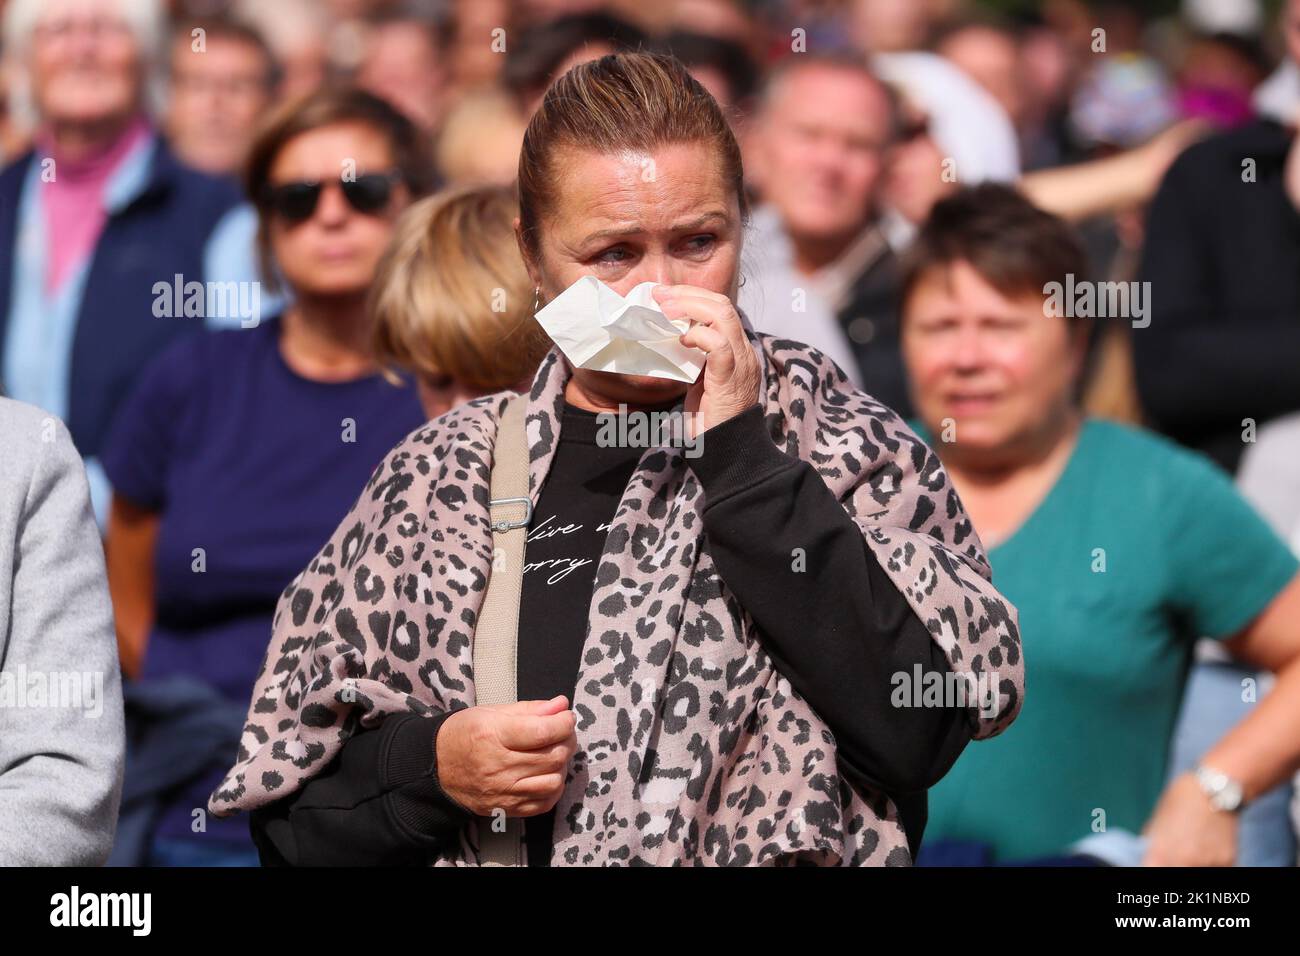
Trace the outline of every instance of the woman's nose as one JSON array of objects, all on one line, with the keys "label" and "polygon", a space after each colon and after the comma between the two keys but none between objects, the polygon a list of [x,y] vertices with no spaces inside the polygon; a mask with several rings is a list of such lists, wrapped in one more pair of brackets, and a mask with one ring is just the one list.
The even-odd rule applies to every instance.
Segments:
[{"label": "woman's nose", "polygon": [[344,195],[340,181],[327,181],[324,185],[315,214],[315,218],[324,225],[337,225],[346,220],[350,214],[350,208]]},{"label": "woman's nose", "polygon": [[644,257],[640,267],[636,272],[636,276],[632,286],[648,281],[668,285],[680,284],[683,280],[677,263],[672,257],[665,254],[651,254]]},{"label": "woman's nose", "polygon": [[956,340],[953,356],[954,364],[959,368],[966,369],[977,368],[983,365],[985,360],[984,342],[983,337],[978,329],[971,328],[963,331]]}]

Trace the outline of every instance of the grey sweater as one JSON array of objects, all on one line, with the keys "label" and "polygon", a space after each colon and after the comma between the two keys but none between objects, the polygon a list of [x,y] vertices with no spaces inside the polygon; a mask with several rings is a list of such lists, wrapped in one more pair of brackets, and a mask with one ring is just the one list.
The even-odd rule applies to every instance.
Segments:
[{"label": "grey sweater", "polygon": [[62,421],[31,406],[0,397],[0,865],[100,865],[111,849],[122,784],[124,737],[120,672],[102,546],[91,511],[84,466]]}]

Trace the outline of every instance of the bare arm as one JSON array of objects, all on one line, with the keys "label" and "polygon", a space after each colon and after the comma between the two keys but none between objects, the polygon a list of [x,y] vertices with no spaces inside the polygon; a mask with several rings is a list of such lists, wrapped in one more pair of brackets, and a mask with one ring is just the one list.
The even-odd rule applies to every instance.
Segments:
[{"label": "bare arm", "polygon": [[[1278,678],[1273,690],[1259,701],[1248,715],[1203,756],[1202,763],[1239,781],[1247,802],[1274,787],[1300,768],[1300,737],[1295,728],[1300,725],[1300,578],[1298,574],[1244,631],[1224,643],[1227,649],[1241,661],[1276,672]],[[1169,783],[1145,830],[1150,839],[1145,864],[1150,865],[1233,865],[1236,855],[1236,816],[1214,809],[1191,773],[1184,773]]]},{"label": "bare arm", "polygon": [[1141,205],[1150,200],[1169,166],[1181,151],[1207,132],[1206,127],[1198,121],[1185,121],[1170,128],[1143,145],[1106,158],[1027,173],[1019,182],[1020,189],[1034,204],[1065,219],[1076,222],[1091,217]]},{"label": "bare arm", "polygon": [[113,604],[119,654],[123,671],[130,678],[138,677],[154,615],[154,559],[159,520],[158,514],[135,505],[118,495],[113,496],[106,538],[106,557],[110,593]]},{"label": "bare arm", "polygon": [[1249,800],[1271,789],[1300,768],[1300,695],[1300,576],[1296,576],[1245,631],[1225,643],[1225,647],[1239,660],[1276,673],[1277,681],[1271,692],[1264,696],[1246,717],[1206,754],[1203,762],[1241,781],[1245,798]]}]

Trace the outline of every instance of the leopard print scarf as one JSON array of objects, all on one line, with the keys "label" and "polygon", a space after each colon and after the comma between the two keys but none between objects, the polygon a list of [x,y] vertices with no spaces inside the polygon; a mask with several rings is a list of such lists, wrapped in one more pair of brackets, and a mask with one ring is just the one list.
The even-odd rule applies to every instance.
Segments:
[{"label": "leopard print scarf", "polygon": [[[706,864],[904,865],[911,862],[896,806],[884,793],[852,789],[837,769],[835,740],[826,725],[773,666],[750,618],[718,575],[702,530],[703,493],[681,450],[667,445],[644,452],[620,503],[598,567],[575,701],[578,746],[555,817],[553,865]],[[235,764],[209,800],[214,815],[250,810],[293,793],[332,760],[357,726],[374,727],[389,713],[431,714],[475,705],[471,644],[492,560],[488,486],[497,421],[508,395],[504,392],[463,405],[416,430],[382,461],[334,536],[281,596]],[[1016,611],[994,588],[981,545],[938,459],[891,411],[852,387],[834,364],[804,344],[750,334],[763,370],[762,400],[771,439],[788,454],[811,462],[860,528],[869,547],[943,650],[954,672],[995,678],[1000,706],[967,709],[975,738],[993,737],[1017,716],[1024,692]],[[531,495],[535,503],[557,446],[568,364],[552,349],[537,373],[527,403]],[[471,822],[437,865],[476,865],[477,829]]]}]

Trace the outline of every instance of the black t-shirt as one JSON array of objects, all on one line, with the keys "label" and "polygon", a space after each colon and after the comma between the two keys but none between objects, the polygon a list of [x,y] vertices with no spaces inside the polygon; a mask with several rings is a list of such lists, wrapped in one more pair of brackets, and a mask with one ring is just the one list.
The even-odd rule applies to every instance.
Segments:
[{"label": "black t-shirt", "polygon": [[[526,543],[518,641],[517,700],[548,700],[562,693],[572,706],[597,568],[609,527],[631,475],[645,448],[606,446],[600,444],[600,415],[565,404],[556,454],[535,508]],[[529,866],[549,866],[554,811],[525,820]]]}]

